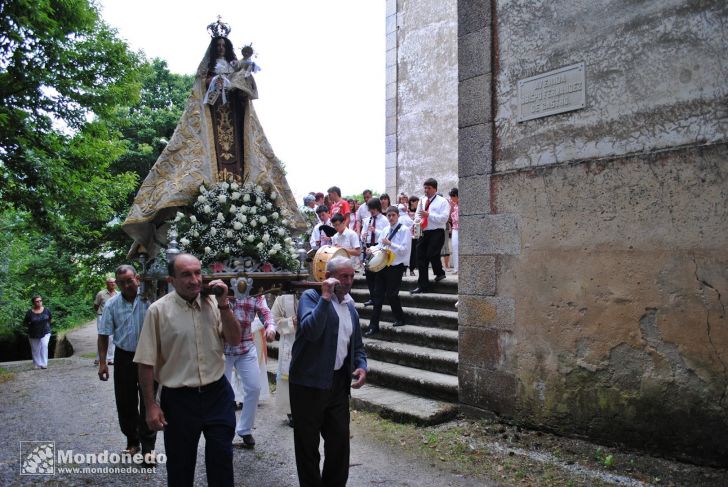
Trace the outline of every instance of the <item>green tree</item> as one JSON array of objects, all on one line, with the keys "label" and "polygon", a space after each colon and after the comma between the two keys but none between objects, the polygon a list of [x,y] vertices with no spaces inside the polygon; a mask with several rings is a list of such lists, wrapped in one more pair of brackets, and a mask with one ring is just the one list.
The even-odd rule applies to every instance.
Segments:
[{"label": "green tree", "polygon": [[184,110],[194,80],[193,76],[170,73],[164,60],[154,59],[141,65],[140,74],[141,89],[139,99],[135,103],[117,107],[114,113],[104,118],[109,127],[118,133],[123,150],[111,165],[111,172],[116,175],[133,174],[137,175],[137,184],[125,195],[124,208],[118,214],[113,227],[108,227],[103,246],[103,251],[116,257],[106,262],[120,263],[124,259],[132,241],[121,229],[120,224],[123,220],[139,187],[171,137]]},{"label": "green tree", "polygon": [[133,171],[138,175],[140,184],[144,179],[171,137],[183,112],[195,78],[190,75],[182,75],[171,73],[168,69],[166,61],[159,59],[155,59],[142,65],[140,72],[141,91],[138,102],[118,108],[111,123],[121,134],[126,150],[113,164],[112,169],[115,173]]},{"label": "green tree", "polygon": [[100,18],[96,6],[87,0],[9,0],[0,3],[0,170],[0,210],[12,209],[32,214],[31,224],[56,238],[60,244],[77,251],[92,249],[97,244],[92,239],[115,212],[113,204],[118,194],[126,195],[133,182],[128,176],[111,175],[108,164],[123,151],[101,119],[112,114],[117,104],[138,98],[138,59]]}]

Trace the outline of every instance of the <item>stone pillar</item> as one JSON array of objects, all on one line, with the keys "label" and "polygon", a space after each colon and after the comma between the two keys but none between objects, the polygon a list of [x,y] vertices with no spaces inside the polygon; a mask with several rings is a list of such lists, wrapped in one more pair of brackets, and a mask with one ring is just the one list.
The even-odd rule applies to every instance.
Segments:
[{"label": "stone pillar", "polygon": [[386,0],[386,65],[385,124],[385,188],[396,203],[397,171],[397,28],[397,0]]},{"label": "stone pillar", "polygon": [[517,221],[513,216],[493,214],[490,195],[490,177],[493,166],[493,148],[492,69],[491,42],[493,37],[491,2],[484,0],[458,1],[458,163],[461,229],[460,246],[459,362],[460,400],[465,409],[470,407],[509,414],[515,405],[516,377],[504,367],[508,355],[515,318],[513,297],[496,296],[496,268],[502,255],[518,254],[520,249],[517,233]]}]

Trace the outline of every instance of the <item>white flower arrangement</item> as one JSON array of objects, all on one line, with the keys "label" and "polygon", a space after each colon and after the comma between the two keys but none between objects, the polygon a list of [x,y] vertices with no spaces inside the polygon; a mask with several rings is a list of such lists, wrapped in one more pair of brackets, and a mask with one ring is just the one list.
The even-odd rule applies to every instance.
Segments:
[{"label": "white flower arrangement", "polygon": [[214,184],[209,188],[200,185],[200,193],[191,205],[180,210],[171,222],[170,232],[176,232],[181,250],[191,253],[201,259],[205,265],[238,257],[251,257],[261,264],[268,262],[279,269],[294,271],[299,269],[298,253],[285,220],[280,218],[286,213],[273,202],[278,197],[275,193],[267,194],[261,186],[248,183],[242,184],[233,181]]}]

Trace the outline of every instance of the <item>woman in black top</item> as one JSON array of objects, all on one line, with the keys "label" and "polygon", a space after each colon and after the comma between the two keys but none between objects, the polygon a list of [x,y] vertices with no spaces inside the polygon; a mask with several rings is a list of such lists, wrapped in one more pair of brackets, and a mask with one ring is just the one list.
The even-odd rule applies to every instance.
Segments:
[{"label": "woman in black top", "polygon": [[51,331],[52,315],[50,310],[44,307],[41,296],[35,295],[32,299],[33,306],[26,314],[24,321],[30,342],[34,365],[36,369],[46,369],[48,358],[48,345],[50,338]]}]

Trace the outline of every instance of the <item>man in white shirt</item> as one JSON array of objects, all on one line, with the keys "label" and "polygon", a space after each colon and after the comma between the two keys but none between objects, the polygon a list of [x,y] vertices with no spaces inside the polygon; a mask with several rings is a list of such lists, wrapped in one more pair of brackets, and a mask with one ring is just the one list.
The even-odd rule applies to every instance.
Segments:
[{"label": "man in white shirt", "polygon": [[417,212],[422,230],[422,235],[417,245],[418,287],[410,292],[416,294],[429,292],[429,283],[428,268],[431,264],[436,282],[443,280],[446,276],[442,265],[440,253],[445,240],[445,228],[449,217],[450,207],[446,199],[437,194],[437,180],[430,178],[423,183],[425,195],[419,202]]},{"label": "man in white shirt", "polygon": [[369,210],[367,204],[372,197],[372,193],[370,189],[365,189],[362,194],[364,201],[364,203],[360,205],[357,211],[357,233],[361,234],[365,220],[369,217]]},{"label": "man in white shirt", "polygon": [[[382,209],[380,200],[377,198],[371,198],[367,204],[370,216],[365,220],[361,235],[361,240],[367,248],[376,245],[379,240],[380,235],[383,230],[388,224],[385,217],[381,214]],[[365,270],[365,276],[370,295],[370,299],[365,302],[365,306],[373,304],[374,289],[375,283],[375,273]]]},{"label": "man in white shirt", "polygon": [[361,253],[359,238],[354,231],[346,227],[344,215],[336,214],[331,219],[332,226],[336,229],[337,233],[333,235],[332,242],[334,246],[343,248],[351,258],[352,266],[356,267],[358,257]]},{"label": "man in white shirt", "polygon": [[309,241],[311,248],[315,250],[324,245],[331,245],[331,238],[327,236],[321,228],[322,225],[332,225],[329,216],[329,211],[328,207],[324,205],[321,205],[316,208],[316,212],[320,221],[314,228],[311,234],[310,241]]},{"label": "man in white shirt", "polygon": [[366,250],[370,252],[378,248],[387,248],[395,254],[395,258],[391,265],[386,267],[375,274],[375,292],[373,298],[373,310],[365,336],[369,337],[373,336],[379,332],[379,322],[384,299],[387,298],[395,318],[393,326],[397,327],[405,325],[404,315],[399,296],[399,291],[405,267],[409,261],[411,246],[411,240],[410,229],[399,222],[399,211],[397,207],[391,206],[386,210],[386,217],[389,222],[380,235],[378,245]]}]

